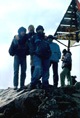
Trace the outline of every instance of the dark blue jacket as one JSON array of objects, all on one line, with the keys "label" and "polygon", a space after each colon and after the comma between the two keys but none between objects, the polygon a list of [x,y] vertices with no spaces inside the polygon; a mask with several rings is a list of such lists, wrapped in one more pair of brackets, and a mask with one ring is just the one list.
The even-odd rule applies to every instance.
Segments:
[{"label": "dark blue jacket", "polygon": [[35,35],[37,33],[33,32],[29,32],[27,35],[29,42],[31,38],[31,37]]},{"label": "dark blue jacket", "polygon": [[37,32],[35,35],[31,37],[30,44],[30,55],[34,55],[36,51],[36,49],[38,45],[39,41],[46,39],[45,38],[44,32],[42,35],[39,35]]},{"label": "dark blue jacket", "polygon": [[14,39],[13,39],[9,49],[9,53],[11,56],[18,55],[16,56],[26,57],[24,56],[29,55],[29,49],[28,42],[27,33],[24,37],[20,37],[19,35],[19,40],[16,39],[16,36],[14,36]]},{"label": "dark blue jacket", "polygon": [[33,37],[31,40],[30,53],[32,55],[36,55],[42,59],[49,59],[51,55],[51,50],[48,42],[46,41],[44,33],[39,33],[38,35],[38,33],[34,36]]}]

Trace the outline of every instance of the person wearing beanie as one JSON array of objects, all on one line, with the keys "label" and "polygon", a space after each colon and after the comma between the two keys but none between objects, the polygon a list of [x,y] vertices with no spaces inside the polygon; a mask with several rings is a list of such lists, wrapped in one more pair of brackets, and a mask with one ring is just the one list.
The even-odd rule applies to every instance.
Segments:
[{"label": "person wearing beanie", "polygon": [[29,53],[28,40],[26,32],[26,28],[22,27],[21,26],[18,30],[18,35],[15,35],[13,40],[12,41],[12,42],[9,48],[9,54],[12,56],[14,56],[14,76],[13,80],[14,90],[17,90],[19,85],[19,81],[18,83],[19,79],[19,66],[21,66],[21,70],[20,81],[20,89],[23,89],[25,84],[26,72],[27,63],[26,62],[26,55],[30,54]]},{"label": "person wearing beanie", "polygon": [[58,64],[61,57],[61,53],[60,48],[58,44],[54,42],[53,41],[55,37],[51,35],[48,35],[47,40],[49,42],[50,48],[52,53],[50,59],[50,68],[52,65],[53,77],[53,83],[54,87],[58,87],[59,76],[58,73]]},{"label": "person wearing beanie", "polygon": [[[40,77],[42,78],[42,87],[47,90],[48,89],[49,81],[48,83],[49,75],[49,68],[50,62],[49,58],[43,58],[48,55],[45,54],[41,55],[41,53],[42,52],[45,52],[43,51],[44,46],[43,45],[39,45],[44,41],[45,41],[45,35],[43,26],[39,25],[38,27],[37,25],[36,32],[36,33],[30,41],[31,46],[30,49],[30,54],[33,58],[33,61],[34,69],[33,73],[31,77],[31,84],[30,89],[35,89],[39,81]],[[46,43],[48,44],[47,41]],[[42,49],[42,51],[40,50],[41,49]],[[41,52],[38,52],[40,51],[41,51]],[[46,51],[47,53],[47,50]]]}]

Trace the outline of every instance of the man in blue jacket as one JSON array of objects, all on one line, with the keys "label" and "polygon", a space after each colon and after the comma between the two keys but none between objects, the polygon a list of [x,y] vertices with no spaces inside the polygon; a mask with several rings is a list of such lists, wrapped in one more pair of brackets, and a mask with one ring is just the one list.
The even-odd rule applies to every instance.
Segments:
[{"label": "man in blue jacket", "polygon": [[21,70],[20,81],[20,89],[23,89],[24,87],[26,75],[26,65],[27,67],[26,60],[26,55],[30,54],[29,53],[28,41],[27,38],[28,40],[26,32],[26,28],[22,27],[21,26],[18,30],[18,35],[15,35],[13,40],[12,41],[12,42],[9,49],[9,54],[12,56],[14,56],[14,81],[13,82],[15,91],[18,87],[19,83],[18,84],[19,78],[19,66],[21,66]]},{"label": "man in blue jacket", "polygon": [[50,62],[50,66],[52,66],[53,74],[53,82],[55,87],[59,86],[58,85],[59,76],[58,75],[58,64],[59,60],[61,57],[61,53],[59,45],[57,43],[53,42],[54,37],[51,35],[50,34],[47,38],[48,41],[51,49],[52,55],[51,53]]},{"label": "man in blue jacket", "polygon": [[[48,88],[49,82],[48,81],[49,77],[49,73],[50,59],[49,61],[50,56],[49,56],[48,57],[47,49],[43,55],[43,53],[45,49],[43,48],[46,47],[41,44],[45,41],[45,35],[43,26],[39,25],[36,29],[36,33],[30,41],[31,46],[30,47],[30,54],[33,58],[33,64],[35,68],[34,69],[31,79],[31,85],[30,89],[35,89],[37,84],[38,84],[40,77],[42,77],[42,84],[43,88],[47,90]],[[44,44],[49,46],[47,42],[44,42],[46,43]],[[50,52],[49,54],[50,55]]]}]

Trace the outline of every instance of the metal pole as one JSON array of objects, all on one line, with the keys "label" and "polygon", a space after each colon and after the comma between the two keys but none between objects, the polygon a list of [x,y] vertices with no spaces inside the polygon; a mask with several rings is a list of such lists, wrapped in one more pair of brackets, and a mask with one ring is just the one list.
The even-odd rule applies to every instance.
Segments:
[{"label": "metal pole", "polygon": [[70,51],[70,39],[68,39],[68,49],[66,50]]}]

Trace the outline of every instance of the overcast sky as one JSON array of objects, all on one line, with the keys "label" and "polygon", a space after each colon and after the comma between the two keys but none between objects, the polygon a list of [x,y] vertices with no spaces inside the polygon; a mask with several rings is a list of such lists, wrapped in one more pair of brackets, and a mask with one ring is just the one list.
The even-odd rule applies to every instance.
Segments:
[{"label": "overcast sky", "polygon": [[[51,34],[53,35],[55,32],[68,7],[71,1],[72,0],[7,0],[3,0],[1,1],[0,2],[0,55],[1,53],[0,60],[0,88],[5,88],[14,86],[13,85],[13,57],[12,57],[8,54],[8,50],[12,40],[15,34],[17,34],[17,31],[19,27],[24,26],[26,28],[31,24],[32,24],[36,27],[35,28],[39,25],[43,25],[44,29],[45,29],[45,33],[46,35]],[[26,79],[26,83],[27,85],[30,81],[30,69],[29,56],[28,58],[28,71]],[[61,49],[66,48],[64,46],[60,45]],[[50,83],[52,83],[52,80],[50,80]],[[78,65],[80,64],[77,61]],[[60,64],[59,66],[61,66]],[[74,74],[76,74],[75,72]],[[60,74],[60,71],[59,72]]]}]

